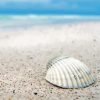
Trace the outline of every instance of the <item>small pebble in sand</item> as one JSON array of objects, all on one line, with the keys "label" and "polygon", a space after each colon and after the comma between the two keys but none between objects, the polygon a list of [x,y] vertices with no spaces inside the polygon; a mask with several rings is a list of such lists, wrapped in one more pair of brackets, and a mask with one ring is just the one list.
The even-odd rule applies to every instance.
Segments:
[{"label": "small pebble in sand", "polygon": [[13,90],[13,93],[15,93],[15,90]]},{"label": "small pebble in sand", "polygon": [[76,99],[79,99],[77,96]]},{"label": "small pebble in sand", "polygon": [[91,97],[94,98],[94,96]]},{"label": "small pebble in sand", "polygon": [[52,91],[49,92],[52,93]]},{"label": "small pebble in sand", "polygon": [[35,95],[37,95],[36,91],[34,94]]}]

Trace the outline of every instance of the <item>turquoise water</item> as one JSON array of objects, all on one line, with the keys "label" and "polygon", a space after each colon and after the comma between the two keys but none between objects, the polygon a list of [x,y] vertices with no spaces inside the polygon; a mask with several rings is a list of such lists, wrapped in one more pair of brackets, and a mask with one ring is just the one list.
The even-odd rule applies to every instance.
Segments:
[{"label": "turquoise water", "polygon": [[100,15],[100,0],[0,0],[0,14],[20,14],[18,15],[22,14],[20,15],[29,14],[48,14],[46,15],[51,14],[57,14],[61,15],[66,14],[71,14],[86,15]]},{"label": "turquoise water", "polygon": [[54,15],[0,15],[0,28],[4,28],[15,27],[26,27],[30,26],[29,27],[33,25],[39,25],[43,24],[41,25],[45,24],[43,25],[48,24],[66,24],[80,22],[95,21],[100,21],[100,17],[98,16],[79,16],[75,15],[77,16],[73,15],[75,16],[66,15],[60,16],[56,15],[52,16]]}]

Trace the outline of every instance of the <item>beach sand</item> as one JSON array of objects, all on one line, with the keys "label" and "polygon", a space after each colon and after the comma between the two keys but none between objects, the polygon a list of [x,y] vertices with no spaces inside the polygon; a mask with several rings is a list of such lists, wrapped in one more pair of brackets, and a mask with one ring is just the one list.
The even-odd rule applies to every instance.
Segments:
[{"label": "beach sand", "polygon": [[[79,23],[59,25],[48,25],[36,26],[20,28],[5,28],[0,30],[0,100],[100,100],[100,22],[82,22],[84,23]],[[47,70],[46,65],[48,61],[54,57],[59,56],[61,55],[72,56],[84,62],[91,70],[93,74],[97,78],[96,83],[86,88],[78,89],[64,89],[54,86],[50,83],[46,82],[45,77]]]}]

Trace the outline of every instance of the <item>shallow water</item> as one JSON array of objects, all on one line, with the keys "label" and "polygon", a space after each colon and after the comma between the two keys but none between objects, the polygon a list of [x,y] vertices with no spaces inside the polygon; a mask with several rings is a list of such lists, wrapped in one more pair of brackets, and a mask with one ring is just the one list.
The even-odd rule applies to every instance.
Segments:
[{"label": "shallow water", "polygon": [[48,25],[53,24],[63,24],[76,23],[81,22],[100,21],[100,16],[79,16],[75,15],[77,16],[73,15],[75,16],[67,15],[60,16],[56,15],[0,15],[0,28],[5,28],[20,27],[29,27],[35,25],[43,25],[48,24],[46,25],[50,24]]}]

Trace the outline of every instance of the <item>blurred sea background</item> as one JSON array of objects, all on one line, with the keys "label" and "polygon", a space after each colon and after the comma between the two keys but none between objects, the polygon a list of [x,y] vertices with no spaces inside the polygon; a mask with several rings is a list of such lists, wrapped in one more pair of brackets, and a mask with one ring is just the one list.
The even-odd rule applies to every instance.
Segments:
[{"label": "blurred sea background", "polygon": [[33,25],[54,24],[62,24],[82,22],[95,21],[99,21],[100,19],[100,1],[98,0],[75,0],[77,1],[73,0],[1,0],[0,3],[0,28],[20,27],[29,27]]}]

